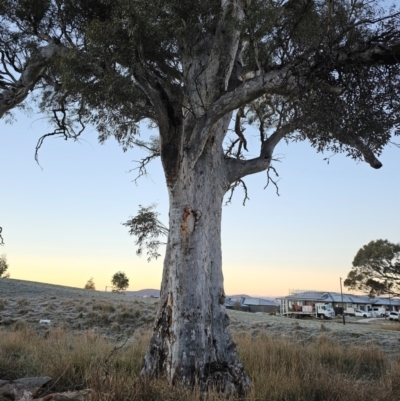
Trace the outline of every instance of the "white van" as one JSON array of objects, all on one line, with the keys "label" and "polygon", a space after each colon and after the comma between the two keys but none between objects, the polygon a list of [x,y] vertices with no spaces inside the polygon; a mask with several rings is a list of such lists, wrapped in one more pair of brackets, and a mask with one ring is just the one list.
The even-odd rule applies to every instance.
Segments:
[{"label": "white van", "polygon": [[382,307],[381,308],[375,307],[371,310],[373,317],[384,317],[386,313],[386,309]]}]

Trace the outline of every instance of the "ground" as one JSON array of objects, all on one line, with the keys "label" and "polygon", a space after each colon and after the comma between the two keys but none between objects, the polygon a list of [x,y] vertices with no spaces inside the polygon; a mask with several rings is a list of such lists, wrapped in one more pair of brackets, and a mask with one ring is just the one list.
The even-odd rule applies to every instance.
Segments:
[{"label": "ground", "polygon": [[[115,341],[122,341],[136,332],[145,331],[151,329],[158,300],[153,298],[146,298],[46,284],[10,279],[0,279],[0,328],[7,330],[18,324],[27,324],[38,332],[45,334],[49,327],[48,323],[40,323],[40,320],[50,320],[50,326],[62,326],[68,331],[81,332],[92,330],[103,336]],[[382,349],[389,357],[400,356],[400,323],[387,321],[383,318],[365,320],[361,318],[347,318],[345,326],[340,318],[322,321],[307,319],[293,319],[265,314],[234,311],[229,311],[232,333],[249,332],[255,335],[265,333],[274,336],[286,338],[294,342],[308,343],[314,341],[322,333],[345,345],[355,345],[363,347],[376,347]]]}]

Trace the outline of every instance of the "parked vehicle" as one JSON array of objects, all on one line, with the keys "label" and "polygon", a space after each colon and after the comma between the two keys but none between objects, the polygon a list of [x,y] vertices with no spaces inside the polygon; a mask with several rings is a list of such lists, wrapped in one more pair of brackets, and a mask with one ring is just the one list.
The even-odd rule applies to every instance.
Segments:
[{"label": "parked vehicle", "polygon": [[384,317],[386,312],[386,309],[382,307],[381,308],[375,307],[371,310],[373,317]]},{"label": "parked vehicle", "polygon": [[355,308],[349,307],[347,307],[344,311],[344,315],[347,316],[355,316]]},{"label": "parked vehicle", "polygon": [[359,309],[356,309],[354,313],[356,317],[361,317],[368,318],[372,317],[372,313],[368,311],[363,311]]},{"label": "parked vehicle", "polygon": [[335,317],[335,313],[333,307],[328,304],[320,303],[316,303],[314,308],[310,305],[298,306],[300,305],[293,305],[292,310],[287,313],[290,317],[295,318],[299,318],[307,316],[312,316],[317,317],[321,319],[331,319]]},{"label": "parked vehicle", "polygon": [[395,311],[391,311],[389,314],[389,320],[399,320],[399,316],[400,312]]}]

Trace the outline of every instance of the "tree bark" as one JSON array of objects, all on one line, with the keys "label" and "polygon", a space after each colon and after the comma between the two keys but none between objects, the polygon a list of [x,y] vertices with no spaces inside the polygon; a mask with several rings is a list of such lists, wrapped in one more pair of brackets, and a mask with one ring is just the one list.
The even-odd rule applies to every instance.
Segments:
[{"label": "tree bark", "polygon": [[152,338],[145,359],[142,373],[149,376],[166,377],[171,384],[193,385],[198,384],[203,392],[211,388],[229,394],[244,395],[250,387],[250,381],[238,359],[236,348],[229,331],[229,319],[225,307],[225,295],[223,285],[221,248],[221,218],[223,197],[229,185],[221,144],[217,135],[211,135],[200,158],[193,169],[187,168],[190,164],[189,158],[184,158],[178,179],[174,186],[169,186],[170,206],[169,216],[170,228],[165,259],[160,300]]}]

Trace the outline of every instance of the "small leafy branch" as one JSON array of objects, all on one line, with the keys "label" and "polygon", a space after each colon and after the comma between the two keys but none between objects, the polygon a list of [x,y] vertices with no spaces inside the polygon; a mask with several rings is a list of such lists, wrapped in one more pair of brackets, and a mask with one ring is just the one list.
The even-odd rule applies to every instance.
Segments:
[{"label": "small leafy branch", "polygon": [[158,238],[163,236],[167,236],[169,232],[168,228],[158,219],[159,213],[154,210],[157,205],[153,204],[145,208],[139,204],[139,210],[136,216],[130,218],[126,223],[121,223],[125,226],[129,228],[129,234],[137,238],[134,244],[138,246],[138,248],[136,252],[139,257],[143,254],[143,249],[147,248],[147,260],[156,259],[160,256],[158,249],[160,245],[165,245],[165,242],[161,242]]}]

